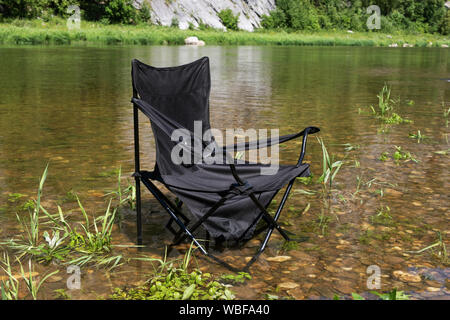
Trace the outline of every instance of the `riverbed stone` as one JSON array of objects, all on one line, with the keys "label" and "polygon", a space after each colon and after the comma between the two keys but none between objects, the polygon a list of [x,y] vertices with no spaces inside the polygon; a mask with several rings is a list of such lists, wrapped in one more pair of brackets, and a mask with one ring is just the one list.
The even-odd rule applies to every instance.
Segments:
[{"label": "riverbed stone", "polygon": [[279,284],[278,287],[281,289],[293,289],[299,287],[299,283],[298,285],[297,283],[288,281],[289,282],[284,282]]},{"label": "riverbed stone", "polygon": [[274,257],[270,257],[266,258],[267,261],[272,262],[284,262],[289,260],[293,257],[289,256],[276,256]]},{"label": "riverbed stone", "polygon": [[384,191],[386,195],[388,195],[394,197],[400,197],[404,194],[403,193],[394,189],[390,188],[386,188]]},{"label": "riverbed stone", "polygon": [[435,287],[427,287],[426,290],[430,292],[437,292],[441,291],[441,288]]},{"label": "riverbed stone", "polygon": [[301,288],[294,288],[296,289],[291,289],[286,292],[295,299],[297,300],[301,300],[305,298],[304,292],[303,292]]},{"label": "riverbed stone", "polygon": [[394,277],[404,282],[412,283],[416,283],[421,282],[421,278],[420,275],[415,274],[407,272],[401,271],[402,270],[397,270],[393,272]]}]

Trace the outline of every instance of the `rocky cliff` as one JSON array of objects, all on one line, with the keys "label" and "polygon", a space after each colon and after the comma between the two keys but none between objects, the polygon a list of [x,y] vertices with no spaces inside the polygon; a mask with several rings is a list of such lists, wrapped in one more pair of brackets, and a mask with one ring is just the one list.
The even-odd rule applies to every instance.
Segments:
[{"label": "rocky cliff", "polygon": [[218,13],[224,9],[231,9],[235,15],[239,14],[239,28],[243,30],[251,31],[260,26],[260,22],[262,15],[267,14],[275,8],[275,0],[184,0],[137,0],[138,7],[145,1],[151,6],[153,24],[154,23],[166,26],[170,26],[174,18],[178,19],[180,29],[187,29],[190,23],[197,27],[201,23],[215,28],[226,29],[223,25],[218,17]]}]

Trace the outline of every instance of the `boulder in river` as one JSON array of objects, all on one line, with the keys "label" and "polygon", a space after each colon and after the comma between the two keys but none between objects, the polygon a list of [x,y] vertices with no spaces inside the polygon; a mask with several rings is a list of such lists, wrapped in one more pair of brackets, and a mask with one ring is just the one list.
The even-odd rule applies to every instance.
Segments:
[{"label": "boulder in river", "polygon": [[187,45],[200,46],[204,46],[205,44],[206,43],[202,40],[200,40],[196,37],[194,36],[190,36],[192,37],[189,37],[184,40],[186,46]]}]

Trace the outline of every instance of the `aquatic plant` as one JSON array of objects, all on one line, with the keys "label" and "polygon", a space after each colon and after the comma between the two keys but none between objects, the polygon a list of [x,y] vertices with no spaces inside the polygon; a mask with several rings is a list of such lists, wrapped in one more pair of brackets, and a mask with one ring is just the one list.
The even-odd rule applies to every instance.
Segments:
[{"label": "aquatic plant", "polygon": [[0,268],[5,272],[9,279],[0,281],[0,291],[2,300],[18,300],[19,288],[19,282],[13,274],[10,262],[9,255],[5,252],[3,252],[3,258],[0,262],[1,263]]},{"label": "aquatic plant", "polygon": [[[193,248],[191,244],[190,248],[186,253],[180,266],[176,266],[175,261],[167,262],[166,257],[162,260],[150,258],[147,260],[160,263],[158,270],[144,285],[130,288],[115,288],[109,298],[113,300],[231,300],[235,298],[234,294],[229,290],[227,286],[215,280],[213,276],[209,273],[204,273],[195,267],[191,272],[188,268],[192,255]],[[141,260],[146,260],[146,258],[141,258]],[[241,277],[247,277],[245,274]]]},{"label": "aquatic plant", "polygon": [[445,264],[449,264],[449,259],[447,250],[444,240],[443,242],[442,233],[439,231],[436,232],[436,238],[437,236],[436,242],[420,250],[416,251],[411,251],[411,252],[416,254],[420,254],[429,250],[430,250],[432,254]]},{"label": "aquatic plant", "polygon": [[38,189],[37,194],[37,198],[34,202],[34,207],[28,207],[28,221],[24,221],[17,213],[16,216],[19,223],[25,232],[25,236],[23,235],[16,239],[14,238],[6,241],[0,242],[0,244],[5,245],[14,250],[20,252],[20,257],[21,257],[27,254],[35,254],[40,251],[39,242],[39,212],[41,205],[40,205],[43,187],[45,181],[47,176],[48,169],[48,165],[47,165],[40,180]]},{"label": "aquatic plant", "polygon": [[251,280],[252,278],[250,274],[246,272],[239,272],[236,274],[226,274],[221,276],[219,281],[225,284],[241,284],[245,282],[247,280]]},{"label": "aquatic plant", "polygon": [[403,150],[400,146],[395,146],[396,151],[395,151],[393,155],[394,160],[398,165],[400,160],[407,161],[412,161],[416,163],[418,163],[418,160],[414,158],[412,154],[408,151]]},{"label": "aquatic plant", "polygon": [[389,153],[387,152],[383,152],[378,159],[381,161],[383,161],[383,162],[388,160],[389,158]]},{"label": "aquatic plant", "polygon": [[19,259],[18,261],[20,265],[20,269],[21,275],[25,282],[28,290],[34,300],[36,300],[38,292],[41,286],[50,276],[54,275],[60,271],[58,270],[54,271],[45,275],[41,277],[39,281],[34,280],[33,277],[33,269],[32,264],[30,259],[28,262],[28,272],[27,274],[25,273],[22,265]]},{"label": "aquatic plant", "polygon": [[12,193],[8,195],[8,202],[13,202],[13,203],[18,201],[20,199],[26,195],[19,193]]},{"label": "aquatic plant", "polygon": [[[3,258],[0,262],[0,267],[6,274],[8,278],[6,281],[2,280],[0,282],[0,291],[2,300],[19,300],[19,286],[20,282],[16,275],[14,275],[12,269],[9,256],[5,251],[3,254]],[[34,274],[35,274],[31,259],[28,262],[28,272],[25,272],[22,264],[20,259],[16,258],[20,268],[20,275],[24,282],[29,293],[34,300],[36,300],[39,291],[43,283],[50,277],[60,272],[57,270],[42,276],[41,276],[39,280],[34,279]]]},{"label": "aquatic plant", "polygon": [[117,175],[117,185],[116,189],[109,192],[104,196],[108,196],[112,195],[117,202],[117,204],[115,207],[116,212],[115,213],[115,219],[119,224],[119,228],[121,227],[121,223],[123,219],[122,212],[122,207],[126,205],[132,210],[135,210],[136,206],[136,189],[135,185],[127,181],[127,186],[123,189],[122,182],[122,172],[121,166],[116,170],[110,171]]},{"label": "aquatic plant", "polygon": [[297,241],[290,241],[284,240],[280,248],[277,253],[278,254],[286,252],[292,250],[297,250],[299,247],[299,245]]},{"label": "aquatic plant", "polygon": [[[370,291],[373,295],[377,296],[382,300],[409,300],[410,296],[404,293],[404,291],[399,291],[395,288],[389,292],[385,293],[380,293],[376,291]],[[352,293],[352,299],[355,300],[366,300],[365,298],[360,295],[356,293]],[[336,299],[334,300],[338,300],[340,299]]]},{"label": "aquatic plant", "polygon": [[377,96],[379,101],[378,104],[379,111],[381,117],[385,117],[389,111],[393,110],[393,108],[391,104],[393,101],[390,97],[391,93],[391,88],[389,87],[385,84],[380,92]]},{"label": "aquatic plant", "polygon": [[424,139],[428,139],[429,137],[420,133],[422,132],[419,130],[418,129],[417,133],[413,133],[409,134],[409,138],[416,139],[417,139],[417,143],[419,143]]},{"label": "aquatic plant", "polygon": [[344,162],[340,160],[338,161],[334,161],[334,156],[330,157],[326,147],[322,139],[320,138],[316,138],[321,146],[322,150],[322,174],[318,180],[318,182],[322,183],[325,188],[327,192],[331,191],[332,186],[336,176]]},{"label": "aquatic plant", "polygon": [[448,150],[444,150],[434,151],[434,153],[442,155],[448,155],[450,153],[450,149],[446,149]]},{"label": "aquatic plant", "polygon": [[371,221],[373,224],[377,224],[387,226],[389,226],[393,224],[393,219],[391,215],[390,214],[391,210],[389,206],[381,206],[376,215],[371,216]]},{"label": "aquatic plant", "polygon": [[[404,118],[395,112],[395,105],[399,103],[399,100],[391,99],[391,88],[385,84],[377,96],[378,98],[378,108],[376,109],[371,104],[369,107],[373,116],[382,121],[383,124],[387,125],[407,123],[412,123],[412,121]],[[379,133],[385,133],[389,131],[389,127],[381,126],[378,130]],[[361,109],[359,109],[359,113],[361,114]]]},{"label": "aquatic plant", "polygon": [[[409,162],[407,161],[412,161],[416,163],[420,162],[411,154],[411,152],[403,150],[401,146],[394,146],[395,150],[395,151],[392,156],[393,159],[397,165],[402,161]],[[389,152],[383,152],[378,158],[379,160],[384,162],[389,160],[390,156]]]},{"label": "aquatic plant", "polygon": [[[84,220],[72,226],[67,220],[60,206],[57,205],[58,213],[54,214],[49,213],[41,204],[42,191],[48,170],[47,165],[40,180],[37,196],[37,199],[33,201],[34,205],[28,207],[29,214],[26,220],[17,214],[17,218],[25,233],[3,241],[0,244],[4,245],[17,254],[19,259],[27,256],[41,262],[48,263],[53,261],[69,264],[84,265],[88,263],[94,264],[98,267],[106,266],[110,269],[119,266],[124,259],[122,255],[112,255],[112,232],[118,207],[112,208],[112,199],[110,199],[104,215],[90,219],[79,198],[75,195],[76,200]],[[46,230],[39,232],[45,226]]]}]

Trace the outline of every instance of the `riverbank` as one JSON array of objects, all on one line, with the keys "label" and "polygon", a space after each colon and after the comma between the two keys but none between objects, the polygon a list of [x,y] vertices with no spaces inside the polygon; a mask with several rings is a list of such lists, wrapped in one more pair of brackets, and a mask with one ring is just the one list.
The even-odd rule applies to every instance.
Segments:
[{"label": "riverbank", "polygon": [[241,31],[224,32],[219,30],[210,29],[202,30],[181,30],[177,28],[148,25],[106,25],[94,22],[82,22],[80,29],[68,31],[64,20],[45,22],[38,20],[15,20],[10,23],[0,23],[0,45],[45,45],[49,44],[64,45],[88,44],[111,45],[184,45],[184,39],[190,36],[195,36],[204,41],[208,45],[286,45],[309,46],[387,46],[444,47],[450,45],[450,40],[448,36],[429,34],[389,34],[370,32],[330,31],[310,32],[260,31],[251,32]]}]

